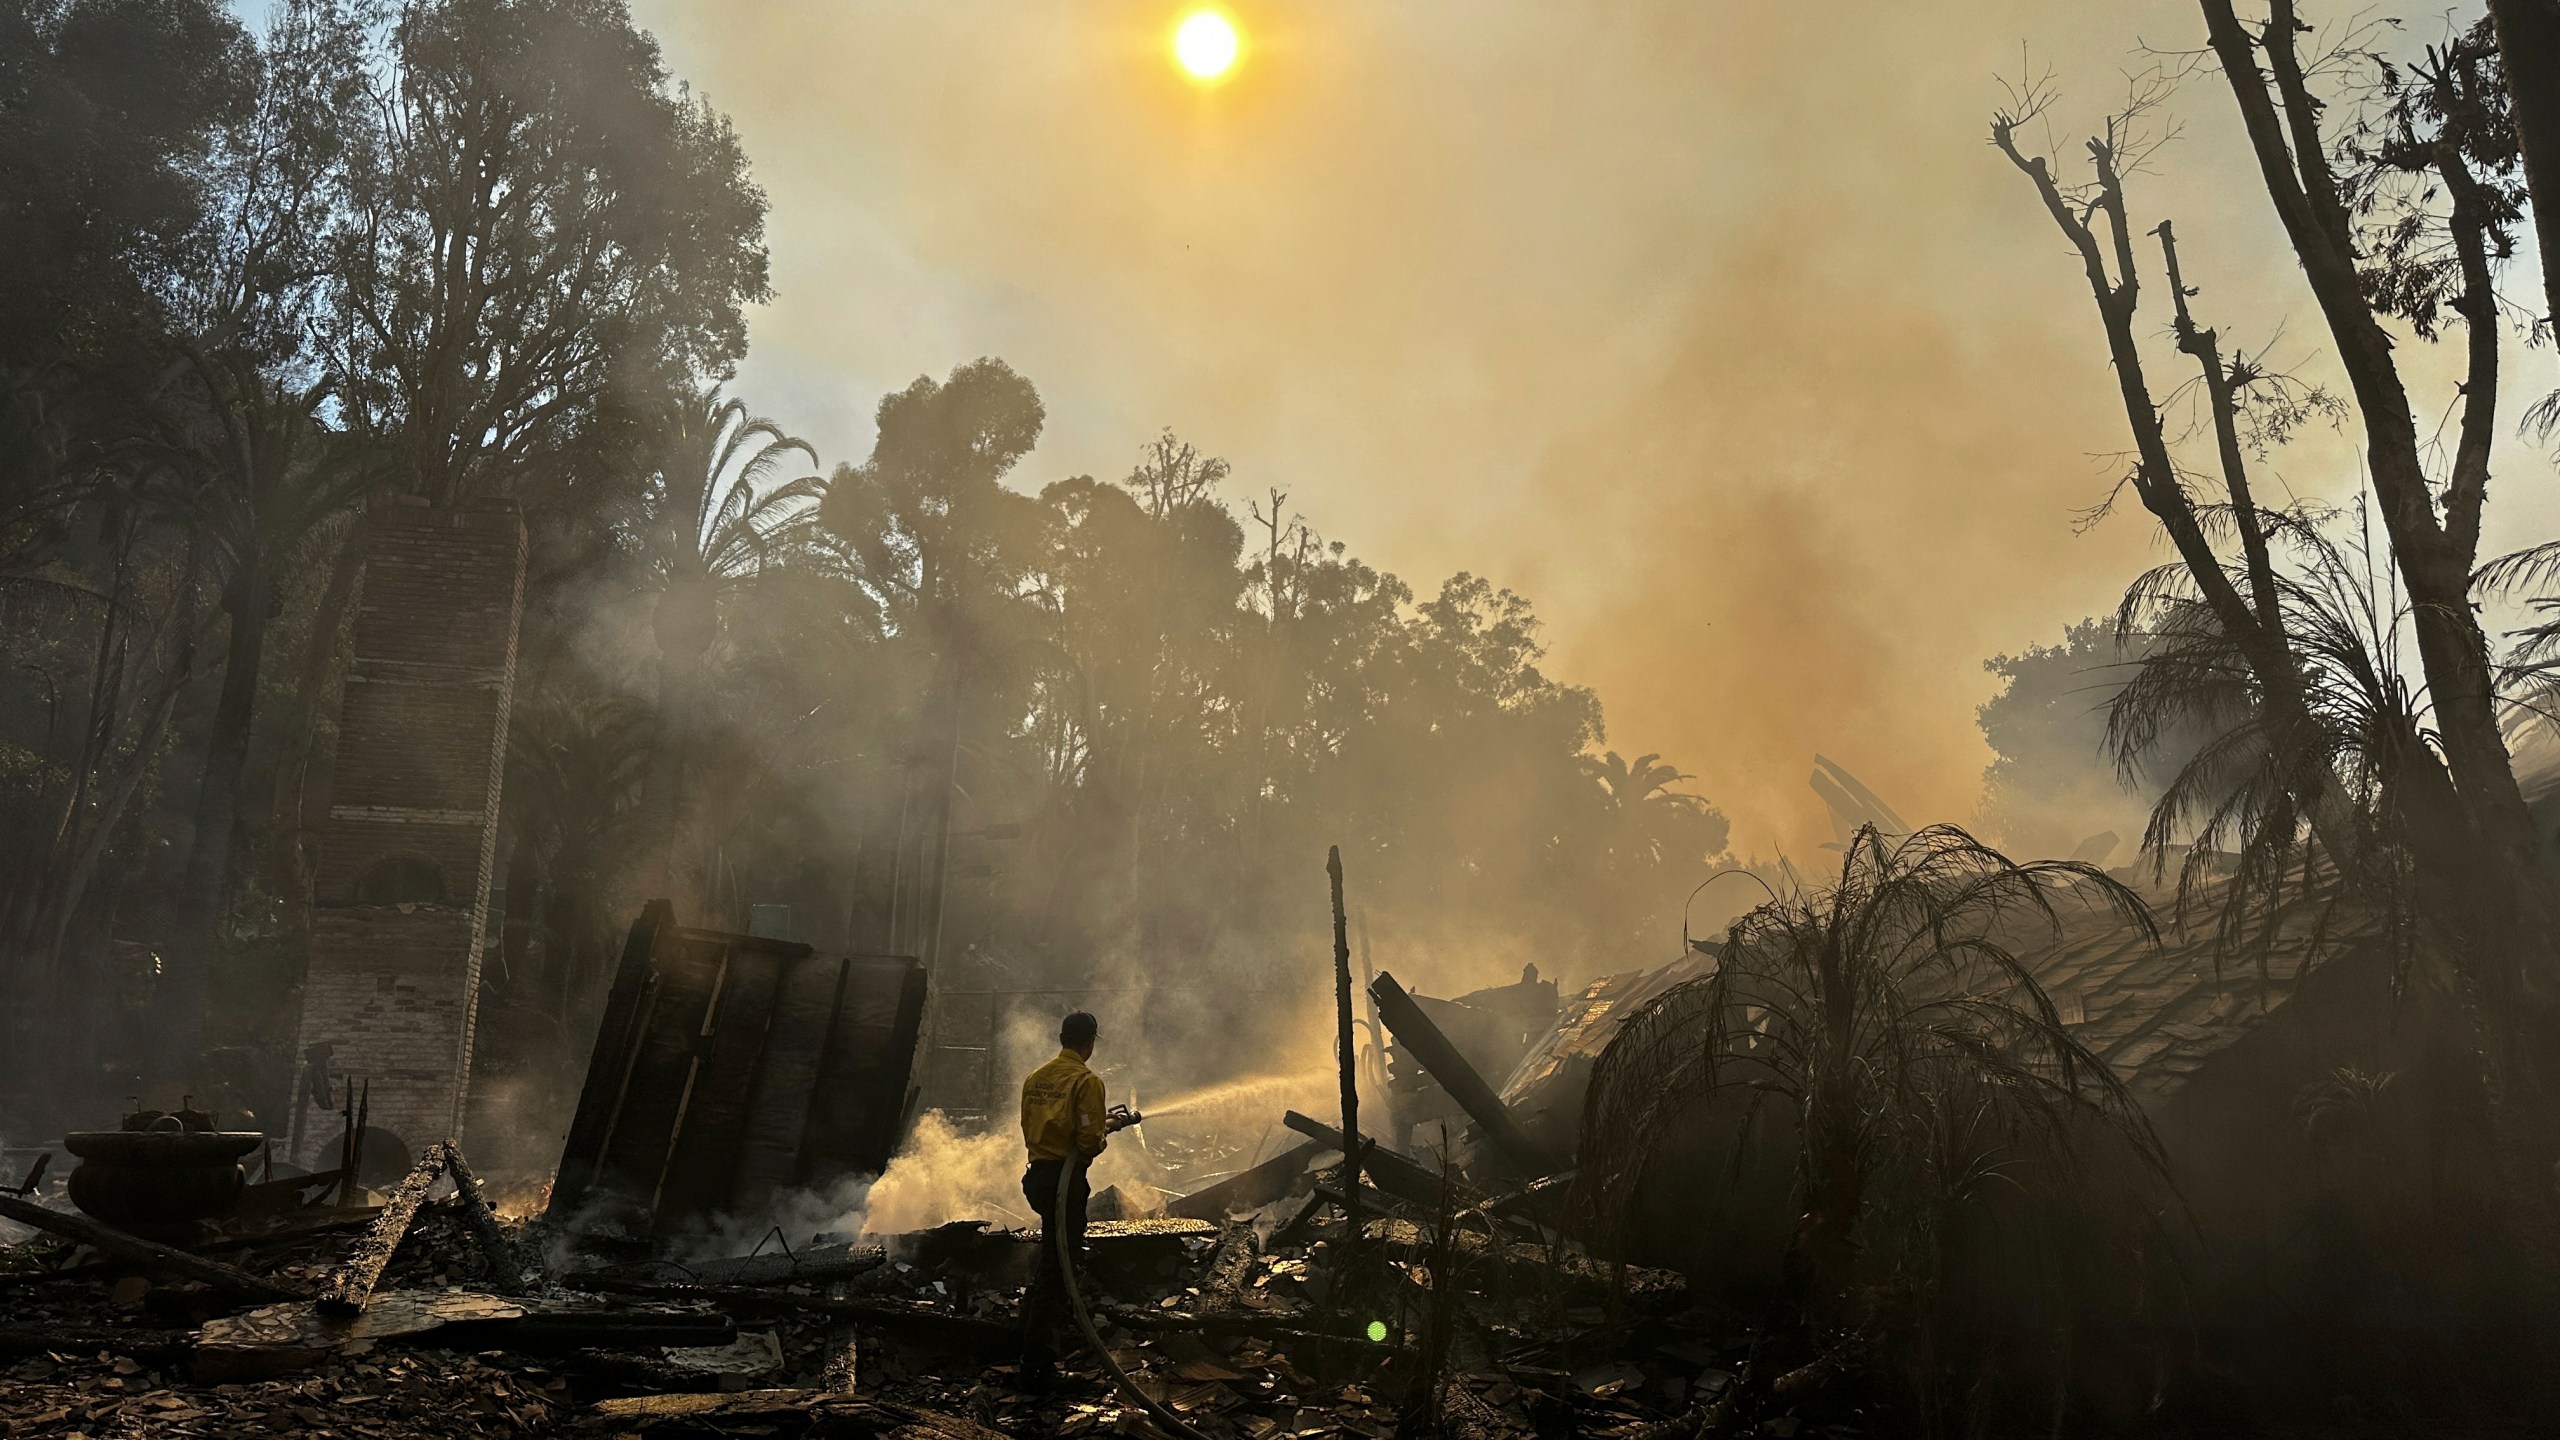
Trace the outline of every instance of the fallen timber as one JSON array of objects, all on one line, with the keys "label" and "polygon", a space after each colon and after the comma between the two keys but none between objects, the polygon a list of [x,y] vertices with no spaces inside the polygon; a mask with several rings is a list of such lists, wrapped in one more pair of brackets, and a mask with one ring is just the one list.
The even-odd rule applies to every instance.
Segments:
[{"label": "fallen timber", "polygon": [[1545,1175],[1561,1168],[1561,1161],[1529,1138],[1495,1092],[1388,971],[1380,971],[1370,986],[1370,994],[1389,1030],[1465,1112],[1481,1134],[1503,1158],[1529,1178]]},{"label": "fallen timber", "polygon": [[877,1245],[862,1245],[797,1254],[778,1253],[689,1262],[665,1260],[638,1261],[575,1272],[564,1278],[572,1285],[585,1278],[653,1284],[762,1287],[795,1284],[816,1284],[857,1277],[888,1263],[887,1248]]},{"label": "fallen timber", "polygon": [[0,1326],[0,1356],[40,1355],[50,1353],[100,1353],[125,1356],[151,1364],[169,1363],[186,1357],[190,1343],[187,1332],[161,1329],[121,1328],[117,1329],[69,1330],[46,1327]]},{"label": "fallen timber", "polygon": [[773,1434],[778,1424],[795,1424],[797,1435],[893,1438],[897,1440],[1006,1440],[1002,1433],[965,1418],[836,1391],[807,1388],[644,1395],[603,1400],[592,1411],[617,1433],[645,1432],[662,1424],[689,1434],[703,1433],[698,1427],[735,1423],[751,1427],[747,1433]]},{"label": "fallen timber", "polygon": [[310,1301],[278,1305],[210,1321],[195,1336],[192,1364],[199,1380],[235,1380],[283,1374],[310,1368],[356,1344],[403,1342],[474,1351],[496,1349],[523,1354],[556,1354],[598,1347],[657,1349],[662,1347],[724,1345],[737,1339],[737,1327],[727,1316],[684,1311],[576,1308],[456,1291],[388,1291],[359,1315],[326,1312]]},{"label": "fallen timber", "polygon": [[1213,1222],[1223,1220],[1233,1211],[1254,1209],[1290,1194],[1304,1174],[1308,1162],[1327,1142],[1311,1140],[1291,1147],[1240,1172],[1171,1201],[1166,1207],[1167,1215]]},{"label": "fallen timber", "polygon": [[285,1300],[302,1298],[300,1293],[276,1282],[118,1230],[82,1216],[54,1210],[11,1196],[0,1195],[0,1216],[213,1288],[223,1293],[252,1299]]},{"label": "fallen timber", "polygon": [[520,1283],[511,1250],[480,1193],[478,1183],[452,1141],[431,1144],[406,1177],[392,1191],[370,1229],[358,1239],[345,1261],[331,1273],[315,1300],[322,1310],[342,1315],[361,1313],[435,1183],[449,1173],[456,1182],[456,1208],[504,1290]]},{"label": "fallen timber", "polygon": [[[1372,1138],[1364,1141],[1358,1167],[1383,1192],[1409,1204],[1433,1210],[1440,1203],[1443,1187],[1442,1177],[1411,1158],[1392,1150]],[[1284,1113],[1283,1124],[1321,1144],[1339,1149],[1345,1145],[1342,1132],[1293,1110]],[[1460,1195],[1468,1193],[1461,1185]]]}]

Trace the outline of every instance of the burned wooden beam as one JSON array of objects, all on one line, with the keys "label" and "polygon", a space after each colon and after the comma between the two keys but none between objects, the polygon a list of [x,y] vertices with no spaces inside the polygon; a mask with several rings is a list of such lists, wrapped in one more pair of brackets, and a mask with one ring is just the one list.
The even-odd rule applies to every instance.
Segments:
[{"label": "burned wooden beam", "polygon": [[501,1229],[477,1179],[458,1147],[448,1142],[444,1146],[447,1169],[456,1183],[455,1201],[467,1229],[471,1232],[499,1291],[510,1294],[522,1286],[522,1273],[512,1246]]},{"label": "burned wooden beam", "polygon": [[[1338,846],[1328,852],[1328,871],[1332,912],[1337,1001],[1337,1055],[1342,1123],[1354,1167],[1360,1142],[1357,1105],[1357,1070],[1343,869]],[[1339,1202],[1349,1223],[1347,1238],[1337,1257],[1347,1266],[1353,1262],[1365,1236],[1358,1223],[1359,1188],[1356,1167],[1347,1179]]]},{"label": "burned wooden beam", "polygon": [[0,1195],[0,1216],[208,1286],[228,1295],[261,1300],[288,1300],[302,1298],[298,1291],[226,1265],[158,1244],[76,1214],[52,1210],[12,1196]]},{"label": "burned wooden beam", "polygon": [[1418,1206],[1373,1186],[1363,1185],[1359,1187],[1360,1205],[1356,1212],[1347,1201],[1345,1191],[1339,1186],[1319,1183],[1312,1192],[1322,1200],[1343,1212],[1347,1220],[1356,1215],[1391,1215],[1419,1210]]},{"label": "burned wooden beam", "polygon": [[799,1283],[817,1284],[852,1278],[887,1264],[886,1247],[869,1245],[840,1247],[801,1253],[777,1253],[687,1262],[652,1260],[598,1267],[572,1273],[565,1280],[573,1285],[588,1277],[651,1284],[677,1284],[707,1286],[772,1286]]},{"label": "burned wooden beam", "polygon": [[344,1261],[330,1275],[315,1300],[321,1310],[338,1316],[361,1313],[388,1263],[411,1228],[434,1183],[449,1174],[454,1177],[461,1214],[485,1253],[483,1258],[504,1285],[515,1285],[521,1277],[511,1250],[478,1192],[477,1182],[456,1145],[448,1139],[428,1146],[406,1177],[390,1192],[372,1226],[359,1238]]},{"label": "burned wooden beam", "polygon": [[887,1440],[1005,1440],[1003,1434],[966,1418],[829,1390],[804,1388],[638,1395],[598,1401],[592,1412],[616,1434],[645,1433],[661,1425],[686,1435],[712,1433],[723,1425],[740,1424],[743,1433],[773,1433],[777,1424],[791,1424],[793,1435]]},{"label": "burned wooden beam", "polygon": [[1527,1136],[1502,1101],[1389,972],[1380,972],[1371,986],[1371,995],[1390,1031],[1469,1116],[1482,1134],[1509,1162],[1533,1177],[1559,1169],[1558,1161]]},{"label": "burned wooden beam", "polygon": [[[1441,1192],[1441,1178],[1410,1158],[1371,1140],[1364,1144],[1359,1168],[1384,1192],[1400,1200],[1427,1208],[1437,1208]],[[1315,1141],[1338,1150],[1345,1142],[1341,1132],[1298,1112],[1285,1112],[1283,1124]]]},{"label": "burned wooden beam", "polygon": [[1366,1320],[1339,1320],[1336,1328],[1325,1328],[1325,1317],[1311,1314],[1275,1314],[1246,1311],[1219,1313],[1182,1312],[1123,1305],[1105,1305],[1096,1312],[1103,1318],[1130,1331],[1150,1333],[1189,1333],[1330,1341],[1367,1341]]},{"label": "burned wooden beam", "polygon": [[165,1365],[185,1358],[191,1345],[188,1332],[159,1329],[70,1329],[54,1325],[41,1326],[0,1326],[0,1356],[55,1354],[107,1354],[127,1356],[150,1365]]},{"label": "burned wooden beam", "polygon": [[316,1300],[321,1310],[339,1314],[361,1313],[388,1263],[407,1233],[434,1182],[445,1172],[447,1147],[444,1141],[428,1146],[411,1171],[391,1192],[374,1224],[360,1237],[344,1262],[331,1273]]},{"label": "burned wooden beam", "polygon": [[445,1327],[452,1348],[471,1349],[485,1345],[528,1353],[553,1353],[591,1348],[715,1347],[735,1342],[739,1330],[733,1318],[721,1314],[623,1310],[534,1310],[510,1319],[462,1322]]},{"label": "burned wooden beam", "polygon": [[193,1364],[198,1380],[213,1382],[261,1378],[311,1368],[356,1343],[406,1342],[460,1350],[503,1349],[527,1353],[557,1353],[603,1347],[651,1350],[667,1346],[723,1345],[736,1340],[736,1324],[726,1315],[680,1311],[571,1309],[463,1291],[385,1290],[360,1314],[328,1312],[312,1301],[282,1304],[208,1321],[193,1338]]},{"label": "burned wooden beam", "polygon": [[1308,1160],[1318,1152],[1319,1143],[1310,1141],[1289,1148],[1249,1168],[1167,1203],[1167,1215],[1213,1222],[1224,1220],[1231,1210],[1250,1210],[1290,1194],[1304,1174]]}]

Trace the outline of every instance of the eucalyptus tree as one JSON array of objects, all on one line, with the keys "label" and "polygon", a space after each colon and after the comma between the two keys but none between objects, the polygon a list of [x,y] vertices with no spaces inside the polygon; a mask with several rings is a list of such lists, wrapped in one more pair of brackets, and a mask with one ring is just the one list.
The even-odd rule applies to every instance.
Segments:
[{"label": "eucalyptus tree", "polygon": [[1018,655],[1027,639],[1021,600],[1026,575],[1035,563],[1041,520],[1037,502],[1001,483],[1038,442],[1047,414],[1036,387],[1000,360],[985,357],[956,367],[943,382],[923,376],[878,403],[874,451],[861,465],[838,465],[817,512],[838,572],[860,593],[887,639],[885,658],[915,706],[911,739],[899,749],[885,944],[928,957],[938,947],[944,910],[941,888],[955,791],[972,731],[998,735],[1009,730],[997,689],[1019,671]]},{"label": "eucalyptus tree", "polygon": [[389,442],[416,491],[439,503],[515,490],[523,467],[554,458],[632,366],[721,375],[744,350],[743,306],[769,297],[762,233],[765,205],[727,120],[672,82],[654,41],[634,26],[621,0],[407,0],[371,98],[381,122],[350,159],[326,333],[352,424]]}]

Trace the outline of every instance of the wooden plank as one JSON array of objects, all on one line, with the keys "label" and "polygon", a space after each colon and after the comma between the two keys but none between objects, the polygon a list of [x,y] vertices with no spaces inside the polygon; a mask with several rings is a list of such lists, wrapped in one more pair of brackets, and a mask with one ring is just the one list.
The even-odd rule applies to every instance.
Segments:
[{"label": "wooden plank", "polygon": [[267,1300],[302,1299],[300,1292],[232,1267],[152,1242],[76,1214],[52,1210],[14,1196],[0,1195],[0,1216],[28,1225],[211,1287],[230,1295]]},{"label": "wooden plank", "polygon": [[995,1320],[879,1300],[836,1298],[743,1286],[669,1284],[613,1278],[589,1272],[561,1277],[560,1283],[569,1288],[600,1293],[627,1294],[669,1301],[701,1301],[725,1308],[767,1311],[781,1310],[825,1315],[905,1335],[912,1339],[967,1348],[1018,1349],[1022,1337],[1018,1326]]},{"label": "wooden plank", "polygon": [[678,929],[661,938],[653,964],[658,997],[641,1036],[609,1148],[600,1165],[597,1184],[634,1199],[654,1213],[678,1131],[704,1053],[707,1031],[725,969],[726,947],[704,942],[693,932]]},{"label": "wooden plank", "polygon": [[[1442,1186],[1440,1175],[1414,1159],[1388,1148],[1371,1137],[1365,1143],[1360,1168],[1379,1189],[1403,1201],[1436,1210],[1440,1202]],[[1345,1148],[1341,1132],[1324,1123],[1294,1111],[1284,1113],[1284,1125],[1334,1150]],[[1471,1195],[1471,1188],[1461,1180],[1456,1183],[1462,1204]]]},{"label": "wooden plank", "polygon": [[715,1012],[708,1022],[707,1046],[676,1135],[656,1210],[657,1228],[661,1234],[689,1219],[706,1217],[731,1205],[751,1100],[765,1057],[784,957],[741,936],[726,941],[725,976]]},{"label": "wooden plank", "polygon": [[387,1264],[406,1235],[433,1184],[445,1174],[454,1157],[450,1142],[440,1141],[428,1146],[408,1175],[392,1189],[372,1227],[356,1241],[345,1260],[331,1272],[315,1299],[321,1311],[343,1315],[362,1313]]},{"label": "wooden plank", "polygon": [[850,956],[803,1145],[802,1183],[821,1186],[850,1172],[877,1172],[885,1168],[901,1137],[907,1114],[907,1092],[920,1030],[927,981],[921,965],[910,957]]},{"label": "wooden plank", "polygon": [[764,1065],[748,1105],[733,1202],[742,1209],[762,1208],[773,1194],[796,1183],[801,1173],[801,1152],[846,961],[840,956],[818,956],[786,965],[767,1037]]},{"label": "wooden plank", "polygon": [[1388,971],[1381,971],[1370,989],[1388,1029],[1461,1107],[1488,1141],[1508,1160],[1532,1177],[1561,1168],[1556,1160],[1528,1138],[1496,1094]]}]

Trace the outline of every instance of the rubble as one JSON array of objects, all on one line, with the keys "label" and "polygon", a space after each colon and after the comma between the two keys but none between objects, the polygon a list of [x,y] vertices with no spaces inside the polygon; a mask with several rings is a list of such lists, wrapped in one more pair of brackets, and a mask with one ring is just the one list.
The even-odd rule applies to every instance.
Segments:
[{"label": "rubble", "polygon": [[[273,1220],[265,1233],[215,1236],[241,1273],[293,1298],[257,1301],[204,1283],[164,1257],[100,1250],[53,1226],[0,1255],[15,1312],[0,1334],[0,1435],[425,1437],[966,1436],[1157,1434],[1089,1354],[1072,1358],[1056,1389],[1035,1393],[1019,1383],[1017,1309],[1035,1235],[970,1221],[857,1245],[841,1238],[741,1256],[549,1269],[526,1221],[494,1218],[469,1180],[442,1199],[423,1175],[469,1175],[456,1147],[436,1145],[382,1206]],[[1486,1218],[1488,1189],[1454,1175],[1427,1206],[1404,1194],[1424,1164],[1372,1144],[1363,1169],[1402,1180],[1363,1196],[1362,1242],[1346,1263],[1342,1216],[1323,1197],[1343,1184],[1342,1156],[1318,1135],[1224,1195],[1227,1214],[1095,1224],[1087,1285],[1113,1361],[1183,1424],[1214,1440],[1439,1433],[1485,1437],[1697,1435],[1715,1405],[1766,1435],[1857,1433],[1857,1411],[1833,1396],[1856,1378],[1836,1355],[1760,1355],[1748,1330],[1693,1309],[1678,1275],[1599,1263],[1554,1230]]]}]

